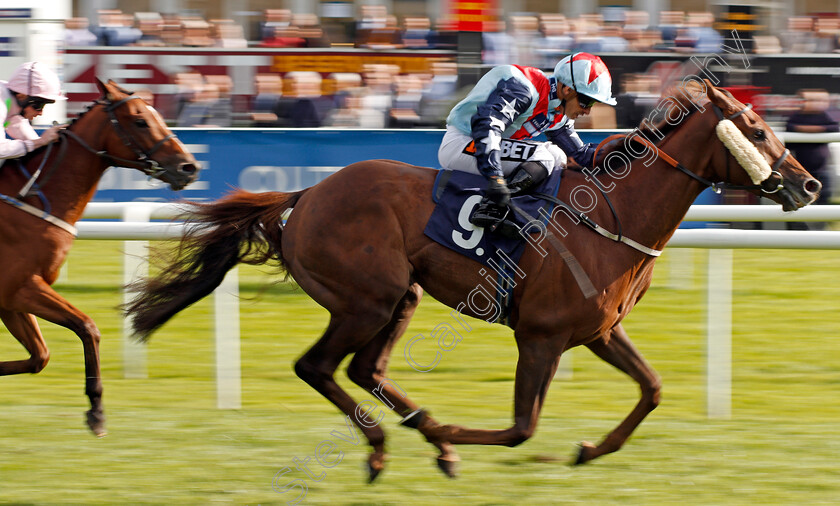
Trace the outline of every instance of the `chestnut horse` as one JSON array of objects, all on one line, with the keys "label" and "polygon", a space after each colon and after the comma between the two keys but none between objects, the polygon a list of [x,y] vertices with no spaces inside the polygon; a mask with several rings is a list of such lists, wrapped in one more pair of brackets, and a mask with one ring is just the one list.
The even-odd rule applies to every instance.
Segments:
[{"label": "chestnut horse", "polygon": [[96,80],[102,96],[60,133],[58,141],[19,160],[7,160],[3,166],[0,183],[0,257],[4,266],[4,274],[0,280],[0,320],[30,354],[29,359],[0,362],[0,375],[38,373],[48,364],[49,351],[38,325],[36,316],[76,332],[83,344],[85,365],[85,391],[92,407],[87,413],[87,424],[96,436],[106,435],[99,358],[100,332],[90,318],[68,302],[51,288],[75,237],[74,223],[80,219],[87,204],[93,196],[100,178],[109,166],[116,165],[135,168],[170,185],[173,190],[180,190],[197,178],[199,166],[194,158],[166,126],[161,116],[140,98],[130,94],[111,81],[106,84]]},{"label": "chestnut horse", "polygon": [[[436,170],[386,160],[363,161],[348,166],[311,188],[292,193],[236,191],[214,203],[191,203],[190,229],[159,274],[138,283],[139,295],[126,309],[139,336],[145,338],[181,310],[213,291],[229,269],[241,262],[256,264],[274,261],[287,271],[306,293],[331,313],[327,331],[295,364],[295,373],[354,420],[373,448],[368,461],[371,481],[384,467],[385,433],[333,379],[335,370],[347,355],[354,354],[347,371],[351,380],[391,404],[407,426],[415,428],[440,451],[437,464],[451,477],[457,460],[453,444],[518,445],[531,437],[562,352],[581,344],[640,383],[642,397],[629,415],[598,445],[583,443],[576,461],[580,464],[619,449],[642,420],[659,402],[660,380],[631,342],[620,323],[649,287],[656,256],[674,233],[693,201],[707,185],[723,182],[765,195],[792,211],[814,201],[821,185],[788,153],[759,115],[707,81],[699,92],[671,97],[668,121],[643,133],[661,136],[655,145],[640,138],[619,147],[613,160],[628,159],[629,167],[582,172],[567,170],[562,177],[560,196],[575,196],[574,190],[587,185],[592,196],[604,195],[586,209],[588,218],[607,230],[622,231],[609,238],[576,223],[571,212],[552,215],[553,240],[573,254],[596,292],[587,298],[567,264],[552,248],[527,248],[518,265],[524,275],[516,279],[510,322],[519,352],[516,371],[513,426],[499,430],[483,430],[439,423],[387,380],[387,364],[396,342],[406,329],[424,290],[446,305],[475,317],[487,316],[472,305],[462,304],[478,285],[486,284],[482,265],[428,239],[423,230],[435,207],[431,197]],[[744,168],[716,134],[717,124],[731,125],[742,146],[749,145],[764,171]],[[292,208],[284,226],[280,217]],[[764,174],[754,181],[749,174]]]}]

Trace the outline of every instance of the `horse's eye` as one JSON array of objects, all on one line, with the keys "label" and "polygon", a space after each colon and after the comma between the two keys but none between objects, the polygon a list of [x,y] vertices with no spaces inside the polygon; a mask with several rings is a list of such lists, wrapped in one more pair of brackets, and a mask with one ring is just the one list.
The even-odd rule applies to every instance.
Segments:
[{"label": "horse's eye", "polygon": [[757,141],[763,141],[766,139],[766,135],[764,130],[758,129],[753,134],[754,139]]},{"label": "horse's eye", "polygon": [[135,120],[135,125],[142,128],[147,128],[148,126],[148,124],[145,119],[141,118]]}]

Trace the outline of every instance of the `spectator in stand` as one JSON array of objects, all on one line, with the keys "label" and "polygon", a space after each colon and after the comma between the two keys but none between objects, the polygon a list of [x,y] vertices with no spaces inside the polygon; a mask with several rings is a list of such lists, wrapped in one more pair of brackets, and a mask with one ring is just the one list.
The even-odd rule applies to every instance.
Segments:
[{"label": "spectator in stand", "polygon": [[89,30],[89,22],[87,18],[76,17],[65,20],[64,41],[66,45],[71,47],[76,46],[92,46],[97,44],[98,40],[97,36]]},{"label": "spectator in stand", "polygon": [[537,17],[532,15],[511,16],[513,51],[513,58],[516,64],[526,66],[532,67],[540,65],[536,51],[538,41],[540,37],[539,28],[539,22]]},{"label": "spectator in stand", "polygon": [[287,9],[266,9],[264,12],[264,21],[261,22],[260,26],[261,40],[264,41],[276,37],[279,29],[283,29],[289,27],[291,24],[291,11]]},{"label": "spectator in stand", "polygon": [[420,125],[420,118],[419,111],[422,94],[422,82],[417,74],[401,74],[395,77],[395,93],[391,108],[389,112],[388,128],[414,128]]},{"label": "spectator in stand", "polygon": [[720,53],[723,42],[723,37],[713,28],[714,20],[714,15],[710,12],[692,12],[687,15],[686,20],[685,27],[679,30],[675,42],[676,50],[680,52],[703,53]]},{"label": "spectator in stand", "polygon": [[[787,121],[786,130],[790,132],[811,133],[839,132],[838,123],[829,113],[830,96],[826,90],[818,89],[804,89],[797,92],[801,102],[800,109],[791,115]],[[799,162],[817,179],[824,185],[816,204],[826,204],[830,202],[832,194],[831,154],[827,143],[786,143],[788,147]]]},{"label": "spectator in stand", "polygon": [[177,88],[174,101],[175,109],[171,117],[179,118],[183,110],[188,103],[195,102],[204,82],[202,75],[198,73],[179,73],[175,75],[174,82]]},{"label": "spectator in stand", "polygon": [[197,84],[193,92],[184,104],[178,117],[177,122],[177,127],[202,127],[215,126],[210,121],[212,108],[219,97],[219,91],[217,86],[205,83]]},{"label": "spectator in stand", "polygon": [[437,20],[430,36],[430,44],[433,49],[452,50],[457,49],[457,41],[458,33],[455,22],[449,18],[444,17]]},{"label": "spectator in stand", "polygon": [[824,16],[817,18],[814,26],[817,45],[816,51],[820,53],[834,53],[838,48],[838,36],[840,36],[840,19],[835,15],[830,17]]},{"label": "spectator in stand", "polygon": [[629,50],[629,46],[628,41],[622,36],[622,29],[620,25],[613,23],[604,25],[600,28],[599,35],[600,40],[599,45],[599,52],[625,52]]},{"label": "spectator in stand", "polygon": [[817,46],[816,34],[813,31],[813,19],[806,16],[796,16],[788,19],[787,30],[782,32],[780,40],[783,49],[785,53],[815,53]]},{"label": "spectator in stand", "polygon": [[164,21],[162,15],[156,12],[139,12],[135,14],[137,25],[142,34],[141,38],[134,44],[139,46],[156,47],[164,46],[165,43],[162,37],[162,33]]},{"label": "spectator in stand", "polygon": [[365,128],[369,129],[380,128],[382,123],[381,114],[377,111],[364,107],[364,97],[367,91],[365,88],[353,88],[348,91],[342,106],[331,111],[327,121],[327,125],[340,128]]},{"label": "spectator in stand", "polygon": [[623,75],[621,86],[622,91],[616,97],[617,103],[615,107],[617,128],[634,128],[639,125],[643,119],[647,118],[658,102],[660,97],[655,88],[658,83],[655,77],[632,73]]},{"label": "spectator in stand", "polygon": [[428,17],[405,17],[403,21],[404,29],[402,33],[402,46],[408,49],[426,49],[430,48],[430,39],[432,35],[431,30],[431,23]]},{"label": "spectator in stand", "polygon": [[221,74],[223,75],[209,75],[205,76],[205,81],[211,88],[215,87],[218,92],[210,108],[206,124],[218,127],[228,127],[232,126],[233,120],[233,108],[231,95],[233,90],[233,82],[229,75]]},{"label": "spectator in stand", "polygon": [[256,93],[253,100],[251,108],[251,119],[256,127],[274,127],[278,126],[277,110],[282,96],[282,79],[278,74],[272,73],[258,74],[255,77],[255,89]]},{"label": "spectator in stand", "polygon": [[386,128],[388,113],[392,107],[394,94],[394,76],[398,73],[399,69],[396,65],[376,64],[366,64],[363,68],[362,76],[366,91],[363,97],[363,108],[371,112],[367,114],[371,117],[370,121],[373,122],[373,117],[377,118],[375,128]]},{"label": "spectator in stand", "polygon": [[541,36],[536,42],[535,49],[539,66],[541,68],[551,68],[554,64],[565,56],[569,54],[574,46],[574,40],[570,34],[570,27],[565,17],[561,14],[544,14],[540,16],[540,26]]},{"label": "spectator in stand", "polygon": [[99,10],[99,24],[98,31],[100,39],[104,45],[113,46],[120,46],[131,45],[140,39],[143,34],[139,29],[134,27],[134,17],[119,10]]},{"label": "spectator in stand", "polygon": [[210,21],[212,38],[214,47],[229,48],[247,48],[248,44],[244,36],[243,27],[235,22],[231,19],[215,19]]},{"label": "spectator in stand", "polygon": [[359,95],[354,91],[362,87],[362,79],[360,74],[351,72],[344,73],[333,73],[329,75],[330,80],[333,84],[333,88],[332,99],[334,108],[343,108],[347,97],[351,94]]},{"label": "spectator in stand", "polygon": [[488,30],[482,33],[482,62],[491,66],[495,66],[514,63],[514,38],[506,31],[506,24],[503,19],[499,19],[488,23]]},{"label": "spectator in stand", "polygon": [[330,43],[322,27],[318,18],[315,14],[307,13],[302,14],[294,14],[292,18],[292,24],[298,28],[298,34],[304,41],[304,47],[329,47]]},{"label": "spectator in stand", "polygon": [[210,24],[203,18],[197,16],[181,17],[181,23],[183,31],[183,37],[181,44],[188,47],[209,47],[213,46],[213,40],[211,37]]},{"label": "spectator in stand", "polygon": [[301,36],[299,28],[293,25],[283,27],[275,27],[273,35],[262,40],[259,45],[261,47],[288,48],[300,48],[306,46],[306,40]]},{"label": "spectator in stand", "polygon": [[163,14],[160,37],[165,46],[182,46],[184,38],[184,28],[181,22],[180,16],[173,14]]},{"label": "spectator in stand", "polygon": [[325,118],[327,118],[332,108],[330,99],[323,96],[321,88],[322,80],[319,73],[306,71],[287,72],[285,78],[289,83],[289,100],[281,100],[281,109],[278,113],[278,119],[282,126],[297,128],[310,128],[323,126]]},{"label": "spectator in stand", "polygon": [[419,109],[420,120],[422,125],[437,128],[445,128],[445,122],[456,96],[458,82],[457,67],[454,61],[434,61],[431,65],[432,76],[422,93]]},{"label": "spectator in stand", "polygon": [[662,11],[660,14],[659,30],[661,35],[662,44],[655,48],[661,50],[674,50],[676,46],[675,41],[680,30],[684,28],[684,21],[685,13],[682,11]]}]

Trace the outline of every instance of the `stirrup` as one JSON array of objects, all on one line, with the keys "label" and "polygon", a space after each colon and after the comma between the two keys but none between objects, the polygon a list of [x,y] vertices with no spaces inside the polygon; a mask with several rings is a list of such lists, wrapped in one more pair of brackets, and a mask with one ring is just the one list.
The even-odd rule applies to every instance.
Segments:
[{"label": "stirrup", "polygon": [[482,227],[489,232],[498,234],[511,239],[520,237],[520,228],[514,223],[507,219],[511,213],[511,209],[507,206],[502,207],[485,198],[478,205],[469,218],[470,223],[478,227]]}]

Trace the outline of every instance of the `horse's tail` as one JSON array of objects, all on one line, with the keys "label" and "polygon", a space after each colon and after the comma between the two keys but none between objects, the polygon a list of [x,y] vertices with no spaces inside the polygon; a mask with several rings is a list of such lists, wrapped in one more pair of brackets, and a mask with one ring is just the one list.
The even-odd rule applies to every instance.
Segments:
[{"label": "horse's tail", "polygon": [[123,306],[124,314],[132,316],[132,327],[137,338],[144,341],[156,330],[176,314],[209,294],[221,284],[227,272],[239,263],[260,264],[274,262],[282,271],[287,267],[281,252],[282,214],[293,206],[306,190],[294,193],[252,193],[238,190],[213,203],[190,203],[187,208],[186,231],[177,248],[168,252],[159,252],[153,261],[161,270],[153,276],[133,283],[128,289],[138,293],[133,301]]}]

